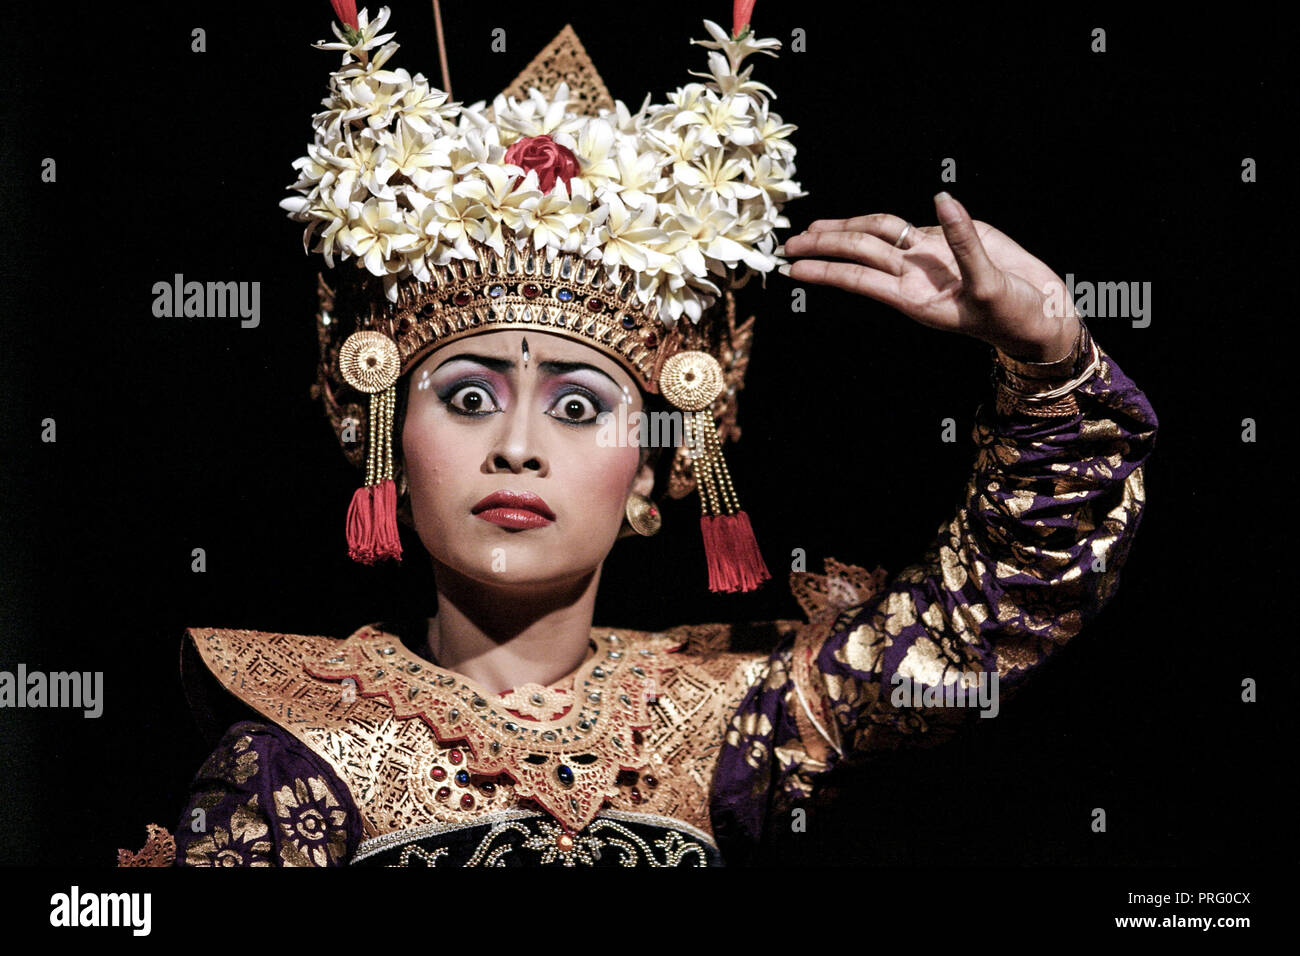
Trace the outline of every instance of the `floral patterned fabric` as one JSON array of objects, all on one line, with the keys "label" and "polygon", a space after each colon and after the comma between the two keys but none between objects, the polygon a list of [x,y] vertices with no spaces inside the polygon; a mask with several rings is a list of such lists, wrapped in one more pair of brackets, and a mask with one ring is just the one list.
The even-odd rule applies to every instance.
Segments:
[{"label": "floral patterned fabric", "polygon": [[245,720],[231,727],[193,780],[191,799],[174,831],[177,866],[331,866],[345,863],[360,841],[361,821],[352,799],[333,771],[309,750],[272,724]]},{"label": "floral patterned fabric", "polygon": [[[942,741],[976,714],[977,707],[945,705],[939,689],[995,683],[1001,707],[1037,665],[1086,626],[1113,594],[1145,506],[1142,465],[1153,448],[1158,422],[1145,396],[1103,351],[1099,371],[1075,391],[1078,413],[1045,419],[987,405],[978,409],[975,426],[976,462],[955,516],[944,522],[922,560],[869,588],[867,600],[832,606],[789,635],[765,658],[731,719],[712,781],[710,808],[714,834],[726,861],[743,861],[769,832],[775,818],[813,795],[824,776],[843,761],[860,761],[881,750]],[[177,865],[332,866],[348,863],[361,840],[361,817],[346,787],[322,759],[286,731],[270,723],[248,721],[234,725],[195,778],[191,801],[175,830]]]}]

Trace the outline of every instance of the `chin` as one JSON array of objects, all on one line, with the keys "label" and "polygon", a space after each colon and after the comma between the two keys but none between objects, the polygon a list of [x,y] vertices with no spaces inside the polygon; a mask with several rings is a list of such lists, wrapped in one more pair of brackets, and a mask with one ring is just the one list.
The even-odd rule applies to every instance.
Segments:
[{"label": "chin", "polygon": [[573,581],[596,571],[608,550],[600,554],[585,555],[592,541],[574,542],[554,533],[554,528],[511,531],[474,519],[484,525],[484,531],[458,541],[448,550],[446,538],[439,541],[439,548],[429,550],[436,560],[452,568],[467,578],[487,584],[525,587]]}]

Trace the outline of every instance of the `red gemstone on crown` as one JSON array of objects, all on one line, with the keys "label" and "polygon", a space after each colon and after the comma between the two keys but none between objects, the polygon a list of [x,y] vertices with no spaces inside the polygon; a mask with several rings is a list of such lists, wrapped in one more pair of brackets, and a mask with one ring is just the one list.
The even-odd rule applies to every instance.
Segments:
[{"label": "red gemstone on crown", "polygon": [[439,766],[434,766],[430,772],[430,776],[436,781],[443,781],[446,777],[446,773],[445,769]]},{"label": "red gemstone on crown", "polygon": [[586,300],[586,306],[589,311],[594,313],[602,311],[603,305],[599,299],[593,297]]},{"label": "red gemstone on crown", "polygon": [[461,796],[460,803],[461,807],[465,809],[471,809],[474,805],[475,800],[473,795],[469,793],[466,793]]},{"label": "red gemstone on crown", "polygon": [[463,758],[462,753],[458,750],[452,750],[448,752],[448,760],[453,764],[460,764]]},{"label": "red gemstone on crown", "polygon": [[472,301],[473,295],[468,291],[463,290],[456,293],[453,298],[454,305],[463,306],[468,304]]},{"label": "red gemstone on crown", "polygon": [[527,298],[536,298],[541,292],[540,286],[534,283],[525,283],[521,289],[522,294]]}]

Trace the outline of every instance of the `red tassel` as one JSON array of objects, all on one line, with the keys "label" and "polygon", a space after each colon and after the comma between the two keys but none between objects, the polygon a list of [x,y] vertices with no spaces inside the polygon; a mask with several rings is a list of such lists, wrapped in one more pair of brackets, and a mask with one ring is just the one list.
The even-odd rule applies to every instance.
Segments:
[{"label": "red tassel", "polygon": [[372,565],[387,558],[400,560],[402,552],[396,519],[396,498],[395,483],[390,479],[373,486],[360,487],[354,494],[347,517],[347,536],[350,558],[363,564]]},{"label": "red tassel", "polygon": [[346,523],[346,531],[349,555],[352,560],[368,564],[373,563],[374,557],[373,531],[374,525],[374,485],[357,488],[349,507]]},{"label": "red tassel", "polygon": [[713,517],[701,515],[701,530],[704,541],[709,573],[709,586],[711,591],[746,592],[754,590],[771,577],[758,548],[752,526],[746,513],[742,509],[734,515]]},{"label": "red tassel", "polygon": [[376,541],[375,560],[390,558],[400,561],[402,552],[396,517],[396,498],[395,483],[391,478],[376,485],[374,513],[374,536]]}]

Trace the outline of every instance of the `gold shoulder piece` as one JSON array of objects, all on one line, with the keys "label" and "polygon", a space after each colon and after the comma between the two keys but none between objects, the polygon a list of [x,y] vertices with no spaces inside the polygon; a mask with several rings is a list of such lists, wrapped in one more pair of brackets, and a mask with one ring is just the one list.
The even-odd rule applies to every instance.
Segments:
[{"label": "gold shoulder piece", "polygon": [[154,823],[148,823],[147,828],[148,838],[143,847],[134,853],[125,849],[118,849],[117,867],[158,867],[173,866],[175,857],[176,849],[174,837],[166,828]]},{"label": "gold shoulder piece", "polygon": [[731,644],[731,625],[728,623],[682,624],[663,633],[680,643],[676,652],[706,657],[728,651]]},{"label": "gold shoulder piece", "polygon": [[887,572],[879,567],[870,572],[861,567],[842,563],[828,556],[824,561],[824,574],[797,571],[790,574],[790,589],[809,621],[827,612],[836,613],[863,604],[883,588],[888,578]]},{"label": "gold shoulder piece", "polygon": [[[526,98],[528,89],[533,86],[549,98],[561,82],[567,83],[573,100],[575,111],[581,115],[596,116],[600,109],[614,110],[614,103],[607,89],[571,25],[566,24],[560,32],[501,93],[507,97]],[[495,123],[495,117],[489,108],[489,115]]]},{"label": "gold shoulder piece", "polygon": [[285,634],[247,630],[207,628],[187,628],[189,637],[206,667],[228,692],[284,729],[294,731],[294,726],[311,716],[320,717],[334,709],[338,702],[338,689],[315,680],[305,673],[305,664],[325,656],[341,642],[332,637]]}]

